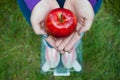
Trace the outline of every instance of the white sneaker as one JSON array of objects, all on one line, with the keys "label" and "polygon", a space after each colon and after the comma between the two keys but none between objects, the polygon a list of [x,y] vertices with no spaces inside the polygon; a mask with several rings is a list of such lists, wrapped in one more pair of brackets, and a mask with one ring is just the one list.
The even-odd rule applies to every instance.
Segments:
[{"label": "white sneaker", "polygon": [[81,66],[77,60],[76,57],[77,59],[76,51],[74,49],[71,53],[65,52],[66,53],[62,55],[62,62],[65,68],[69,69],[73,67],[75,71],[79,72],[80,70],[81,72]]},{"label": "white sneaker", "polygon": [[55,49],[54,48],[46,47],[45,59],[46,61],[42,68],[42,70],[46,72],[50,70],[50,68],[54,68],[57,67],[60,61],[60,56],[59,52]]}]

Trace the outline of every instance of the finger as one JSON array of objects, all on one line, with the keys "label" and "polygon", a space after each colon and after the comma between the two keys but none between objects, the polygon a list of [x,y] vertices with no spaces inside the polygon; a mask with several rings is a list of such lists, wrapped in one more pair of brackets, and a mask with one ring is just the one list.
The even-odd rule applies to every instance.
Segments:
[{"label": "finger", "polygon": [[79,31],[82,26],[83,26],[84,22],[84,18],[80,17],[82,18],[78,18],[78,22],[77,26],[76,31]]},{"label": "finger", "polygon": [[72,34],[68,37],[64,39],[61,43],[58,48],[58,50],[62,51],[72,38],[74,34],[75,33]]},{"label": "finger", "polygon": [[45,22],[43,21],[39,24],[41,25],[41,29],[45,29]]},{"label": "finger", "polygon": [[55,41],[53,37],[49,35],[48,38],[44,39],[53,47],[55,47]]},{"label": "finger", "polygon": [[73,47],[67,52],[71,53],[75,48]]},{"label": "finger", "polygon": [[66,45],[64,50],[66,51],[70,51],[80,39],[81,37],[82,36],[78,36],[80,35],[76,32],[72,38],[70,42],[69,40],[69,43]]},{"label": "finger", "polygon": [[41,27],[41,33],[42,35],[46,35],[47,37],[47,34],[45,30],[45,25],[44,21],[40,23]]},{"label": "finger", "polygon": [[63,38],[59,39],[57,39],[56,42],[56,47],[58,47],[61,43],[63,40]]},{"label": "finger", "polygon": [[78,23],[76,27],[76,31],[79,31],[80,29],[83,25],[80,23]]},{"label": "finger", "polygon": [[93,20],[94,19],[86,19],[84,23],[84,24],[79,31],[79,34],[83,32],[85,32],[89,30],[92,24]]}]

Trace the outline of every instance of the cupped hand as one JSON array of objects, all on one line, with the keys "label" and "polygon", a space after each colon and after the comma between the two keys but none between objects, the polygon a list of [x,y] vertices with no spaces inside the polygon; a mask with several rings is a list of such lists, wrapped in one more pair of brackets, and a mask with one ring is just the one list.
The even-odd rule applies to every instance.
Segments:
[{"label": "cupped hand", "polygon": [[65,8],[71,10],[76,16],[78,21],[77,25],[76,30],[72,35],[67,38],[62,38],[56,41],[56,45],[57,49],[63,53],[65,51],[71,52],[72,48],[74,48],[75,44],[80,40],[82,36],[80,34],[85,32],[89,30],[92,24],[94,17],[94,12],[92,7],[88,0],[66,0],[64,7]]},{"label": "cupped hand", "polygon": [[65,6],[63,7],[69,9],[73,11],[77,17],[78,21],[77,29],[76,29],[80,35],[81,32],[85,32],[89,30],[91,26],[94,19],[94,12],[92,7],[89,1],[87,0],[67,0]]},{"label": "cupped hand", "polygon": [[[49,37],[45,39],[47,40],[45,41],[48,41],[48,43],[53,44],[53,42],[55,46],[55,44],[54,40],[51,36],[47,35],[47,34],[44,28],[45,26],[44,25],[44,21],[46,16],[51,10],[59,7],[58,2],[57,4],[56,0],[41,0],[41,1],[37,3],[37,4],[33,9],[31,15],[31,22],[34,32],[38,35],[46,35]],[[53,46],[52,44],[51,46]]]},{"label": "cupped hand", "polygon": [[46,34],[44,30],[44,21],[46,16],[51,10],[59,7],[58,3],[54,0],[41,0],[41,1],[37,3],[37,4],[33,9],[31,15],[31,22],[34,32],[39,35],[44,34]]}]

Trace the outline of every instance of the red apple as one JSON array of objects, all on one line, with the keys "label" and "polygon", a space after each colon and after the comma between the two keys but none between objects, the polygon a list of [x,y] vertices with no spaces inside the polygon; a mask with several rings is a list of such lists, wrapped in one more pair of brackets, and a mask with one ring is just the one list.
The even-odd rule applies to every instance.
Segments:
[{"label": "red apple", "polygon": [[66,37],[70,35],[75,31],[77,23],[77,19],[73,12],[67,9],[62,8],[58,8],[56,9],[55,9],[51,11],[50,12],[46,17],[45,22],[45,28],[48,34],[49,34],[57,38],[59,38]]}]

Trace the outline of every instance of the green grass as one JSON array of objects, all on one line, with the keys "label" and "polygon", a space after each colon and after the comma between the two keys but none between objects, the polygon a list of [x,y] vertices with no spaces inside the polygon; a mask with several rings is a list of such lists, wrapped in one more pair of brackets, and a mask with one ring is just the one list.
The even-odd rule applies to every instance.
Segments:
[{"label": "green grass", "polygon": [[0,80],[120,80],[120,23],[118,19],[120,19],[120,17],[116,18],[116,14],[111,13],[108,8],[104,7],[104,3],[98,14],[96,15],[94,23],[90,31],[86,33],[83,39],[83,63],[84,67],[82,73],[72,73],[71,76],[67,77],[55,77],[51,74],[49,74],[45,75],[40,73],[40,46],[41,41],[39,36],[35,35],[32,29],[27,23],[23,17],[17,5],[14,0],[1,0],[0,3],[1,7],[0,8]]}]

